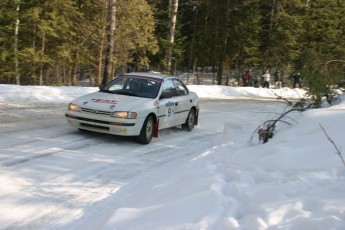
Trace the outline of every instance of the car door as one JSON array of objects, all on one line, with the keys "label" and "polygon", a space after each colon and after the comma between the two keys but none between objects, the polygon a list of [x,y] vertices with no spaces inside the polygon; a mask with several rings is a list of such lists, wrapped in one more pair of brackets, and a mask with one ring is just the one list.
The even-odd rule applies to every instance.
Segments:
[{"label": "car door", "polygon": [[189,93],[187,88],[180,79],[173,79],[173,81],[175,89],[175,95],[174,99],[175,103],[175,111],[174,122],[177,124],[181,124],[185,123],[186,120],[190,110],[191,104],[192,104],[189,97],[188,93]]},{"label": "car door", "polygon": [[176,123],[175,118],[175,99],[174,95],[175,87],[173,81],[170,79],[165,79],[163,83],[162,88],[161,97],[159,103],[159,109],[158,113],[159,121],[159,128],[163,128],[172,126]]}]

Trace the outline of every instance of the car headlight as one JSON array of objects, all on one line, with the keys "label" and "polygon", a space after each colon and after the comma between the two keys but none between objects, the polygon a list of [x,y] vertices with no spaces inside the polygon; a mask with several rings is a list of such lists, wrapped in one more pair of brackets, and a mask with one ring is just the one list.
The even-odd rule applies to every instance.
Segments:
[{"label": "car headlight", "polygon": [[68,107],[69,110],[79,112],[81,111],[80,107],[74,104],[70,103]]},{"label": "car headlight", "polygon": [[113,117],[127,119],[136,119],[137,117],[137,113],[135,112],[118,111],[117,111],[115,112],[113,112],[111,116]]}]

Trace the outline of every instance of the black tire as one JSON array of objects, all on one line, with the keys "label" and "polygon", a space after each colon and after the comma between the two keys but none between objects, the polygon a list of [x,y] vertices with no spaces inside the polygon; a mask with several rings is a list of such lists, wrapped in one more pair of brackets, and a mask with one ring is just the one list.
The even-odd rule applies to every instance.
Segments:
[{"label": "black tire", "polygon": [[191,109],[189,113],[185,123],[181,126],[185,129],[189,131],[192,131],[194,127],[195,123],[196,115],[196,113],[194,109]]},{"label": "black tire", "polygon": [[154,128],[155,125],[154,120],[152,116],[148,116],[145,121],[141,130],[140,134],[138,138],[140,143],[145,144],[149,144],[151,141],[153,136]]}]

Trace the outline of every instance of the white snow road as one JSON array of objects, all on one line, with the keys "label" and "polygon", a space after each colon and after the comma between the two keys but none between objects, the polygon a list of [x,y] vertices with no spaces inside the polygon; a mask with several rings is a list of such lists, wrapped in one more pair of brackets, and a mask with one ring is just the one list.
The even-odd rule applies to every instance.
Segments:
[{"label": "white snow road", "polygon": [[7,189],[0,189],[0,229],[84,229],[85,224],[92,223],[92,218],[111,208],[115,208],[117,204],[131,197],[131,193],[137,190],[150,179],[150,175],[158,174],[164,167],[169,168],[175,164],[191,157],[197,157],[207,149],[211,149],[221,144],[222,138],[233,137],[234,144],[247,144],[256,127],[262,122],[276,116],[277,107],[285,108],[284,104],[271,101],[227,100],[212,100],[202,99],[198,126],[191,132],[176,128],[160,131],[158,139],[154,139],[149,145],[141,145],[134,138],[122,137],[79,131],[69,127],[63,115],[67,104],[49,104],[45,103],[35,104],[0,103],[0,186]]}]

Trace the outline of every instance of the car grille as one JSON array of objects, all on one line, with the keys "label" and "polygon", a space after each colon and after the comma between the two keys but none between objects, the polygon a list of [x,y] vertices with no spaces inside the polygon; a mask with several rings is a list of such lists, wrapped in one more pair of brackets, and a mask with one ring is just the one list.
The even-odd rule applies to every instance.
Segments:
[{"label": "car grille", "polygon": [[[81,121],[80,124],[83,125],[88,124],[83,122],[84,121],[89,122],[93,122],[103,124],[109,125],[124,126],[133,126],[136,124],[134,123],[125,123],[115,122],[105,121],[93,119],[80,117],[72,115],[66,114],[65,115],[65,116],[71,119],[75,119]],[[98,127],[97,125],[94,127]]]},{"label": "car grille", "polygon": [[98,126],[96,125],[82,123],[80,125],[83,127],[88,127],[95,128],[108,131],[110,130],[109,127]]},{"label": "car grille", "polygon": [[112,115],[111,114],[111,112],[98,110],[87,109],[85,108],[81,108],[81,112],[96,114],[108,116]]}]

